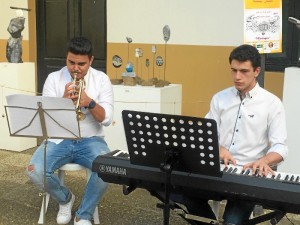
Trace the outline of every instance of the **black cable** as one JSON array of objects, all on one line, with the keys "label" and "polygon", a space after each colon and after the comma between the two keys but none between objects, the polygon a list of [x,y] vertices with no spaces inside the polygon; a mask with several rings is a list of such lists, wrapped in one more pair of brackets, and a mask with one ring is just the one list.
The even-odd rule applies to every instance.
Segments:
[{"label": "black cable", "polygon": [[287,215],[285,215],[286,219],[293,225],[295,224],[289,219]]}]

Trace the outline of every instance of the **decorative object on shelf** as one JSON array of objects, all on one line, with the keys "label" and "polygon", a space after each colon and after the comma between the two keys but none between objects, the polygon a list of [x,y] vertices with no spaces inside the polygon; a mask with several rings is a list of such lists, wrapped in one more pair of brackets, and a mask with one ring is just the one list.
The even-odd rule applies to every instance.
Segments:
[{"label": "decorative object on shelf", "polygon": [[137,83],[136,78],[137,77],[123,77],[123,80],[124,86],[136,86]]},{"label": "decorative object on shelf", "polygon": [[136,62],[136,66],[137,70],[136,68],[136,74],[137,76],[140,75],[139,70],[139,56],[140,58],[139,53],[140,49],[138,48],[136,48],[135,51]]},{"label": "decorative object on shelf", "polygon": [[146,59],[146,65],[148,72],[147,70],[148,74],[148,79],[143,82],[142,85],[143,86],[152,86],[156,84],[154,83],[156,83],[158,79],[155,77],[154,76],[155,59],[156,51],[156,45],[152,45],[151,47],[152,57],[152,78],[149,78],[149,72],[150,60],[148,59]]},{"label": "decorative object on shelf", "polygon": [[149,80],[149,70],[150,62],[149,58],[146,58],[145,64],[147,69],[147,77]]},{"label": "decorative object on shelf", "polygon": [[166,44],[169,40],[170,38],[170,27],[167,25],[166,24],[163,28],[163,36]]},{"label": "decorative object on shelf", "polygon": [[[160,79],[155,82],[155,87],[162,87],[166,86],[170,84],[170,82],[163,80]],[[162,57],[161,56],[157,56],[156,60],[156,64],[159,68],[160,67],[164,65],[164,61]],[[160,73],[159,71],[159,76],[157,77],[160,77]]]},{"label": "decorative object on shelf", "polygon": [[164,71],[164,77],[163,79],[165,83],[164,85],[168,85],[171,83],[167,81],[166,82],[165,75],[166,77],[166,72],[167,56],[167,42],[169,41],[171,32],[170,29],[171,28],[167,25],[166,24],[163,28],[163,35],[165,43],[165,56]]},{"label": "decorative object on shelf", "polygon": [[161,66],[164,64],[164,61],[162,57],[161,56],[157,56],[156,59],[156,65],[160,67]]},{"label": "decorative object on shelf", "polygon": [[[163,66],[164,62],[162,57],[161,56],[157,56],[156,59],[156,65],[159,67]],[[155,84],[155,87],[164,87],[164,83],[163,80],[159,79]],[[158,78],[160,78],[160,69],[158,69]]]},{"label": "decorative object on shelf", "polygon": [[120,56],[116,55],[114,55],[112,59],[112,63],[115,68],[119,68],[122,64],[122,58]]},{"label": "decorative object on shelf", "polygon": [[153,79],[147,79],[149,80],[144,80],[141,82],[141,86],[153,86],[154,84]]},{"label": "decorative object on shelf", "polygon": [[128,37],[126,37],[126,39],[128,43],[128,55],[127,62],[129,62],[129,47],[131,42],[132,44],[132,38]]},{"label": "decorative object on shelf", "polygon": [[125,66],[126,71],[123,73],[122,74],[122,78],[125,86],[135,86],[136,84],[136,75],[134,71],[134,67],[132,62],[130,62],[129,54],[130,50],[129,52],[130,47],[129,47],[132,42],[132,38],[128,37],[126,37],[126,39],[128,43],[128,55],[126,67]]},{"label": "decorative object on shelf", "polygon": [[112,58],[112,65],[115,67],[116,71],[115,79],[111,79],[111,83],[114,85],[119,85],[123,83],[123,79],[118,79],[118,73],[117,71],[120,66],[121,68],[122,62],[122,58],[120,56],[116,55],[115,54]]},{"label": "decorative object on shelf", "polygon": [[22,39],[23,37],[21,33],[24,29],[25,21],[25,19],[23,15],[23,10],[30,11],[29,9],[20,8],[16,7],[9,7],[12,9],[16,9],[16,11],[17,17],[11,19],[8,27],[7,30],[10,34],[11,35],[8,40],[6,47],[6,57],[9,63],[23,63],[22,58]]},{"label": "decorative object on shelf", "polygon": [[137,67],[136,72],[137,70],[137,77],[136,75],[137,80],[137,84],[142,85],[143,81],[144,81],[143,77],[142,64],[141,64],[139,69],[139,65],[141,60],[139,59],[143,56],[143,52],[141,48],[137,48],[135,51],[136,63]]},{"label": "decorative object on shelf", "polygon": [[145,65],[147,69],[147,79],[142,81],[141,84],[141,86],[153,86],[154,84],[154,80],[153,78],[149,78],[149,72],[150,60],[147,58],[145,62]]},{"label": "decorative object on shelf", "polygon": [[136,81],[136,76],[134,71],[134,67],[133,63],[129,62],[126,65],[126,72],[123,73],[122,76],[123,81],[125,86],[135,86],[137,82]]},{"label": "decorative object on shelf", "polygon": [[138,60],[140,63],[139,62],[140,66],[140,75],[142,78],[143,74],[143,67],[142,60],[141,60],[143,56],[143,50],[140,48],[138,48]]},{"label": "decorative object on shelf", "polygon": [[152,65],[153,69],[152,74],[153,76],[152,77],[154,80],[154,73],[155,59],[156,49],[156,45],[152,45],[151,51],[153,56],[153,61]]},{"label": "decorative object on shelf", "polygon": [[128,43],[132,43],[132,38],[130,37],[126,37],[126,39]]},{"label": "decorative object on shelf", "polygon": [[[294,24],[295,24],[298,29],[299,31],[300,29],[300,20],[297,19],[293,17],[288,17],[288,21]],[[298,55],[298,61],[297,65],[300,69],[300,55]]]},{"label": "decorative object on shelf", "polygon": [[125,68],[127,73],[132,73],[133,71],[134,65],[130,62],[127,63]]}]

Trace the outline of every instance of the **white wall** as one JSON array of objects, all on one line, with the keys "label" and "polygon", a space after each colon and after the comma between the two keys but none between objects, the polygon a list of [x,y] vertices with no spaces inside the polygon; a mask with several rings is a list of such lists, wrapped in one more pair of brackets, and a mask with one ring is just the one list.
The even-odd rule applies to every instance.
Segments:
[{"label": "white wall", "polygon": [[287,141],[289,152],[287,159],[280,165],[278,170],[290,173],[300,174],[299,159],[300,159],[299,142],[300,112],[300,104],[299,99],[300,91],[299,87],[300,79],[300,68],[294,67],[289,67],[285,69],[284,83],[283,96],[283,102],[285,110],[286,115],[287,131]]},{"label": "white wall", "polygon": [[126,36],[132,37],[134,43],[150,43],[163,44],[164,42],[162,31],[164,25],[169,25],[171,29],[171,37],[168,44],[195,45],[224,46],[236,46],[243,43],[243,15],[244,6],[242,0],[150,0],[109,0],[107,3],[107,20],[108,42],[113,43],[121,43],[126,42]]},{"label": "white wall", "polygon": [[[10,35],[7,30],[8,27],[11,19],[17,17],[16,12],[16,10],[12,9],[10,9],[10,6],[24,8],[28,8],[28,5],[27,0],[1,0],[1,13],[0,17],[1,21],[0,34],[0,39],[7,39],[11,36]],[[28,13],[27,11],[23,11],[23,12],[25,19],[25,27],[23,31],[22,30],[23,40],[27,40],[29,39],[28,30]]]}]

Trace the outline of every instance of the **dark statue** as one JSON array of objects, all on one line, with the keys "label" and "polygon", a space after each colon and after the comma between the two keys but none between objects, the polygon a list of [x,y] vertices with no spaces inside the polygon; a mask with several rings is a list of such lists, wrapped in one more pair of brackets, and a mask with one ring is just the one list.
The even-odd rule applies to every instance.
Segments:
[{"label": "dark statue", "polygon": [[11,36],[8,40],[6,48],[6,57],[9,63],[22,63],[22,40],[23,36],[21,34],[22,30],[23,32],[25,22],[25,18],[23,17],[18,17],[11,19],[10,23],[7,29]]}]

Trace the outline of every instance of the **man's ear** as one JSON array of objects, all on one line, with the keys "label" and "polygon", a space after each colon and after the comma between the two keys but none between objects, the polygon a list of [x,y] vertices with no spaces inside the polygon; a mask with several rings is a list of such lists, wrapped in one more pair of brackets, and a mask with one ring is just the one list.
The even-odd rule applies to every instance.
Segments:
[{"label": "man's ear", "polygon": [[90,59],[90,63],[89,61],[90,65],[90,67],[94,59],[94,57],[93,55]]},{"label": "man's ear", "polygon": [[260,74],[261,70],[261,67],[257,67],[255,70],[255,77],[256,77]]}]

